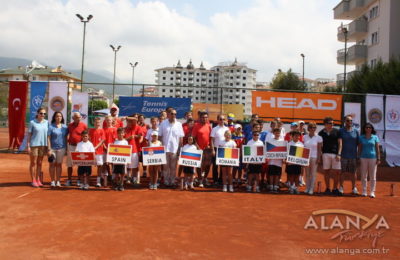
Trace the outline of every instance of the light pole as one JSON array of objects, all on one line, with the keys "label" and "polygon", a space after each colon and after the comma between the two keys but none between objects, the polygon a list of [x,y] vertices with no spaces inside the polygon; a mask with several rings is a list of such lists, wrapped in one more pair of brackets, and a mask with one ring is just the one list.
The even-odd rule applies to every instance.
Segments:
[{"label": "light pole", "polygon": [[114,52],[114,68],[113,85],[112,101],[112,105],[114,103],[115,93],[115,83],[116,67],[116,55],[119,50],[121,47],[121,45],[120,45],[116,48],[112,45],[110,45],[110,46]]},{"label": "light pole", "polygon": [[131,96],[133,96],[134,82],[134,72],[135,68],[138,64],[138,62],[135,62],[133,65],[130,61],[130,64],[132,68],[132,83]]},{"label": "light pole", "polygon": [[347,40],[348,30],[347,28],[342,26],[341,30],[344,35],[345,41],[345,45],[344,62],[344,75],[343,92],[347,91],[346,90],[346,81],[347,75],[346,71],[347,55]]},{"label": "light pole", "polygon": [[86,23],[88,23],[93,17],[93,15],[89,15],[86,20],[79,14],[76,14],[76,15],[84,25],[83,36],[83,41],[82,56],[81,73],[81,93],[83,90],[83,83],[84,65],[84,61],[85,45],[85,41],[86,27]]},{"label": "light pole", "polygon": [[302,79],[303,89],[305,86],[304,71],[305,59],[305,55],[302,53],[300,54],[302,58],[302,78],[303,80]]}]

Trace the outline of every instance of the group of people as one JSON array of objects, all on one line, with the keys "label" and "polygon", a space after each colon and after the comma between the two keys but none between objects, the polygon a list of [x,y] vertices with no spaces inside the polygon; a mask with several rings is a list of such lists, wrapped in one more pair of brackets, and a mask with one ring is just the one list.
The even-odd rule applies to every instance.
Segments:
[{"label": "group of people", "polygon": [[[156,190],[161,183],[167,187],[175,187],[178,179],[182,180],[182,188],[188,190],[197,185],[200,189],[210,185],[208,175],[211,170],[213,183],[225,192],[234,192],[234,185],[239,186],[245,182],[247,192],[259,192],[263,186],[269,191],[276,193],[286,184],[290,194],[299,194],[299,186],[305,186],[305,193],[312,195],[314,191],[318,165],[322,162],[325,184],[325,194],[340,196],[344,194],[343,185],[346,174],[351,177],[352,185],[352,193],[357,195],[356,180],[356,172],[360,161],[359,170],[361,174],[362,196],[367,196],[367,180],[369,175],[370,183],[369,196],[375,198],[376,176],[377,166],[380,162],[379,140],[372,124],[366,123],[361,130],[361,134],[353,127],[351,115],[346,115],[342,129],[333,128],[334,120],[329,116],[323,120],[324,128],[317,133],[317,124],[313,122],[307,124],[303,121],[291,123],[290,132],[286,133],[282,122],[277,118],[270,122],[270,130],[263,131],[263,122],[256,114],[252,115],[250,123],[244,126],[236,122],[233,114],[224,115],[220,114],[213,126],[206,111],[199,111],[197,121],[193,117],[192,112],[186,112],[185,117],[186,122],[182,124],[176,119],[177,111],[171,107],[160,113],[159,117],[152,117],[149,125],[145,124],[145,117],[137,113],[122,119],[117,117],[117,108],[112,108],[102,125],[100,117],[94,120],[94,128],[90,129],[82,122],[80,113],[72,113],[73,121],[67,126],[61,112],[54,113],[50,123],[45,119],[46,111],[42,108],[37,111],[36,118],[29,124],[28,149],[30,156],[30,171],[33,187],[43,186],[42,163],[44,156],[48,156],[51,187],[60,187],[63,159],[68,152],[94,152],[97,170],[96,187],[107,186],[110,179],[115,190],[124,190],[124,185],[132,183],[140,185],[141,177],[149,177],[149,189]],[[310,151],[309,166],[302,166],[288,162],[284,159],[269,159],[262,163],[242,163],[238,166],[221,166],[216,164],[217,147],[240,148],[244,145],[263,147],[272,140],[286,142],[288,146],[307,147]],[[139,166],[143,159],[142,147],[164,146],[167,164],[163,165],[142,166],[143,171],[139,172]],[[106,162],[108,144],[131,145],[131,158],[127,165],[110,164]],[[202,160],[201,167],[178,166],[178,160],[181,149],[195,149],[202,150]],[[89,189],[89,178],[92,170],[92,166],[79,166],[77,185],[82,189]],[[73,164],[69,153],[67,157],[68,177],[65,186],[72,186]],[[287,172],[287,182],[282,182],[282,168]],[[332,189],[330,182],[331,177],[334,181]]]}]

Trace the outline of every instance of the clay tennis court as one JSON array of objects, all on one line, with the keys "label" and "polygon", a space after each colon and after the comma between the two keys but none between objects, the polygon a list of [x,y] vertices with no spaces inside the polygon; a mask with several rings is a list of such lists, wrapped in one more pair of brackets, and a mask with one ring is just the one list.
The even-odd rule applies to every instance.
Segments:
[{"label": "clay tennis court", "polygon": [[[244,187],[239,191],[232,194],[213,189],[197,189],[193,192],[165,189],[151,191],[146,188],[135,189],[130,187],[123,192],[91,187],[90,191],[82,191],[74,187],[51,190],[47,185],[43,188],[31,188],[28,171],[29,155],[23,154],[0,153],[0,259],[222,259],[329,259],[338,258],[375,259],[384,257],[386,259],[400,259],[400,238],[399,234],[400,222],[400,170],[396,168],[380,167],[378,171],[377,198],[373,199],[347,195],[342,197],[290,195],[285,192],[278,194],[251,194],[244,192]],[[370,218],[377,214],[384,217],[391,229],[379,229],[385,233],[377,240],[376,249],[381,249],[381,253],[369,251],[354,256],[349,253],[329,253],[307,254],[305,249],[316,248],[324,248],[371,249],[372,239],[365,237],[343,242],[329,238],[339,230],[327,230],[303,229],[313,210],[340,209],[349,210]],[[7,129],[0,129],[0,145],[5,148],[8,143]],[[396,183],[396,196],[389,196],[391,183]],[[46,160],[44,164],[45,182],[49,180]],[[345,182],[345,193],[350,191],[350,182]],[[334,217],[327,217],[329,226]],[[382,254],[382,247],[390,250]],[[374,224],[370,230],[376,232]],[[67,174],[64,168],[63,180]],[[322,181],[320,173],[317,180]],[[357,185],[361,188],[358,180]]]}]

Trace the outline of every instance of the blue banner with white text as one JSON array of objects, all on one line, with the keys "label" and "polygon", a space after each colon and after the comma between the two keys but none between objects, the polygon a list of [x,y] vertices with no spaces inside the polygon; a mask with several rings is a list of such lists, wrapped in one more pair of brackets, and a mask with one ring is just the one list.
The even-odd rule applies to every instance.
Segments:
[{"label": "blue banner with white text", "polygon": [[[30,120],[32,120],[35,118],[37,110],[42,106],[43,101],[45,97],[48,82],[34,81],[30,83]],[[51,120],[49,117],[49,121]]]},{"label": "blue banner with white text", "polygon": [[169,107],[173,107],[177,112],[177,118],[183,118],[185,113],[186,112],[191,110],[191,98],[174,98],[152,97],[133,97],[119,96],[119,102],[120,116],[128,116],[134,113],[139,113],[144,115],[147,117],[158,116],[160,112],[165,110]]}]

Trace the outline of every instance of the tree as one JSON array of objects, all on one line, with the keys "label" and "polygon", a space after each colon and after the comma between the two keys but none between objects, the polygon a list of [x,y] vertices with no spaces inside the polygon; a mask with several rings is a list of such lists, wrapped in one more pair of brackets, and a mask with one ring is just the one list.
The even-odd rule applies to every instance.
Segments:
[{"label": "tree", "polygon": [[302,82],[296,74],[292,72],[290,68],[287,72],[283,72],[279,69],[277,73],[275,75],[272,81],[271,85],[272,89],[281,90],[300,90],[302,91],[306,89],[306,86],[303,86]]},{"label": "tree", "polygon": [[376,93],[383,94],[400,95],[400,58],[393,58],[387,63],[383,63],[380,59],[375,66],[372,68],[367,65],[364,65],[359,72],[352,76],[349,80],[346,85],[346,92],[351,93]]},{"label": "tree", "polygon": [[89,115],[91,115],[93,111],[104,109],[108,107],[108,105],[106,101],[100,100],[90,100],[89,103]]}]

